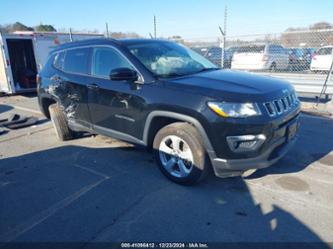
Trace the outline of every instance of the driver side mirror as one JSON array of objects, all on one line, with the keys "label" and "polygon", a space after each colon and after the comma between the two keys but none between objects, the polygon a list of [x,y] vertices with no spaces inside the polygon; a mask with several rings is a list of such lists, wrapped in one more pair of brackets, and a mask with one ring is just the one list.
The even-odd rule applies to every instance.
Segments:
[{"label": "driver side mirror", "polygon": [[133,82],[138,80],[138,74],[135,70],[128,68],[117,68],[112,70],[111,69],[110,76],[110,80],[117,81],[129,81]]}]

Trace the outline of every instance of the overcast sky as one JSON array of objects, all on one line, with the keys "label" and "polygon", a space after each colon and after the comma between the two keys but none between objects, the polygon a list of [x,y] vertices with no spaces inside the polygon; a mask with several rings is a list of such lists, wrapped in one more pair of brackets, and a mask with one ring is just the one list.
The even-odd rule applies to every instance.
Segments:
[{"label": "overcast sky", "polygon": [[143,0],[71,0],[55,0],[51,1],[33,0],[22,1],[14,0],[0,0],[1,13],[0,18],[0,23],[5,24],[19,21],[27,25],[34,26],[40,23],[53,25],[57,28],[72,28],[78,30],[87,29],[92,30],[97,29],[102,32],[105,30],[105,22],[108,22],[110,31],[135,32],[147,37],[153,30],[153,14],[157,17],[158,36],[180,35],[186,38],[207,37],[214,37],[219,36],[218,25],[223,25],[225,3],[228,7],[228,31],[229,35],[273,33],[283,31],[289,27],[303,27],[319,21],[327,21],[333,23],[333,0],[278,0],[274,1],[256,0],[157,0],[153,1]]}]

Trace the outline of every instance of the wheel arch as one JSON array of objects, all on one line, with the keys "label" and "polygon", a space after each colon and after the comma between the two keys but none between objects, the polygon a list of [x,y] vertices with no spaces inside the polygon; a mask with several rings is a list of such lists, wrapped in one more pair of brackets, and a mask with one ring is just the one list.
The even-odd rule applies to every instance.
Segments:
[{"label": "wheel arch", "polygon": [[49,119],[50,119],[49,106],[55,103],[57,103],[57,101],[53,98],[49,96],[42,96],[40,99],[40,108],[43,114]]},{"label": "wheel arch", "polygon": [[[148,147],[151,145],[155,135],[158,131],[158,130],[166,125],[176,122],[186,122],[192,124],[197,130],[202,138],[203,144],[206,150],[210,157],[215,153],[206,132],[201,123],[196,119],[192,117],[187,115],[174,112],[166,111],[152,111],[147,117],[144,128],[143,137],[143,141]],[[156,120],[162,120],[162,124],[156,125]]]}]

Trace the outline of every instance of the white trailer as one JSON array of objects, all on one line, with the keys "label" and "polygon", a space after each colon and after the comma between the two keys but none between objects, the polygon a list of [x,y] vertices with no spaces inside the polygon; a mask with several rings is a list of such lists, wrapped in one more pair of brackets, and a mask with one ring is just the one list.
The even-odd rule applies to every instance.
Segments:
[{"label": "white trailer", "polygon": [[36,76],[46,62],[49,52],[61,44],[73,41],[96,38],[102,38],[104,34],[90,34],[76,33],[72,34],[53,32],[13,32],[15,33],[4,34],[0,34],[0,93],[13,94],[22,92],[35,91],[36,89]]}]

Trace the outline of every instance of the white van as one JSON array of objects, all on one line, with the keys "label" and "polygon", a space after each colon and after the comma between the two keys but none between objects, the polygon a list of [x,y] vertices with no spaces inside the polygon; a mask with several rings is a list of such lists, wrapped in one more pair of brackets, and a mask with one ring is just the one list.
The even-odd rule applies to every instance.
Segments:
[{"label": "white van", "polygon": [[259,45],[243,46],[238,48],[236,53],[234,53],[232,60],[231,67],[232,69],[241,70],[271,70],[273,71],[278,69],[281,70],[287,70],[289,63],[289,56],[285,49],[281,45],[271,44],[264,45]]},{"label": "white van", "polygon": [[92,38],[100,38],[104,36],[101,34],[74,34],[50,32],[16,32],[8,34],[0,34],[0,93],[13,94],[21,92],[34,91],[36,88],[36,76],[46,61],[50,51],[60,44],[66,43],[72,40],[80,40]]},{"label": "white van", "polygon": [[315,53],[311,61],[310,70],[313,71],[329,71],[333,61],[333,46],[326,46],[318,49]]}]

